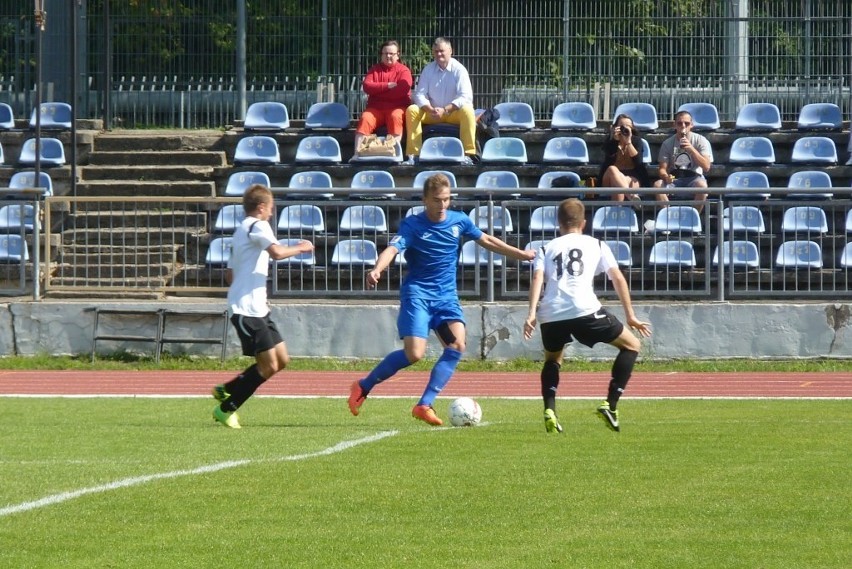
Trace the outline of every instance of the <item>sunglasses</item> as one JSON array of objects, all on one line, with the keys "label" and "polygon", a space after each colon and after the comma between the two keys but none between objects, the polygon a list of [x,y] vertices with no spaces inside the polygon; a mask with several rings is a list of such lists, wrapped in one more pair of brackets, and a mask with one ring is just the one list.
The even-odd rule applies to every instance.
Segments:
[{"label": "sunglasses", "polygon": [[676,125],[686,126],[690,126],[692,124],[691,122],[681,121],[676,121]]}]

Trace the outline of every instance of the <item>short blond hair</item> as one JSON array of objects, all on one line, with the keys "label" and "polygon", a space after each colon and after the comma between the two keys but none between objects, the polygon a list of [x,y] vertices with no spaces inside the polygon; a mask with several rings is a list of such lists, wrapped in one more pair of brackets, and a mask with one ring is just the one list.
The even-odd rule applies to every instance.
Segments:
[{"label": "short blond hair", "polygon": [[260,205],[272,201],[273,196],[270,189],[261,184],[252,184],[245,192],[243,196],[243,207],[247,215],[255,213]]},{"label": "short blond hair", "polygon": [[569,229],[580,228],[585,219],[585,207],[579,199],[575,198],[570,198],[562,201],[558,206],[557,217],[560,226]]}]

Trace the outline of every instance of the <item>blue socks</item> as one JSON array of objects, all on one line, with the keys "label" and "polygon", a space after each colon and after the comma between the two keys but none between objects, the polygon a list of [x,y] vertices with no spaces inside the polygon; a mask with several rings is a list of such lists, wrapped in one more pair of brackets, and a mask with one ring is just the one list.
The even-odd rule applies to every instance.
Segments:
[{"label": "blue socks", "polygon": [[368,393],[378,384],[392,376],[400,370],[411,365],[406,355],[404,350],[397,350],[389,354],[363,379],[359,383],[363,390]]},{"label": "blue socks", "polygon": [[433,367],[427,387],[417,405],[432,405],[437,396],[450,380],[462,356],[462,353],[452,348],[445,348],[441,356]]}]

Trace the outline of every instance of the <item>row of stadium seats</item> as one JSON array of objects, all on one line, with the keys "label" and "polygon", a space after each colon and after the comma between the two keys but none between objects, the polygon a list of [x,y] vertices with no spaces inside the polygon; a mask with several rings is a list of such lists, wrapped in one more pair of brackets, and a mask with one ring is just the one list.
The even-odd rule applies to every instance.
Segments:
[{"label": "row of stadium seats", "polygon": [[[66,158],[63,144],[59,139],[48,137],[41,137],[40,148],[37,150],[40,157],[40,164],[45,167],[60,166],[66,164]],[[33,166],[36,162],[36,138],[30,138],[23,143],[18,163],[24,166]],[[5,164],[5,156],[2,145],[0,143],[0,165]]]},{"label": "row of stadium seats", "polygon": [[[33,109],[29,121],[29,127],[32,129],[36,128],[38,120],[40,129],[51,130],[70,130],[72,119],[72,107],[68,103],[58,102],[47,102],[40,105],[37,109]],[[15,118],[11,106],[5,103],[0,103],[0,130],[12,130],[15,126]]]},{"label": "row of stadium seats", "polygon": [[[590,104],[582,102],[565,102],[554,107],[549,126],[554,130],[592,130],[597,127],[596,112]],[[782,124],[780,112],[777,106],[771,103],[747,103],[738,110],[735,126],[736,130],[773,131],[781,129]],[[277,102],[259,102],[251,105],[247,112],[244,126],[246,130],[282,130],[290,127],[289,115],[285,104]],[[831,103],[812,103],[804,105],[800,111],[797,123],[798,130],[840,130],[842,126],[842,114],[838,105]],[[348,108],[341,103],[316,103],[310,107],[305,122],[305,129],[347,129],[352,124]],[[498,128],[528,130],[535,128],[535,120],[533,110],[529,104],[520,102],[505,102],[494,105],[500,115],[497,121]],[[659,128],[658,113],[652,104],[635,102],[619,104],[613,115],[626,114],[631,116],[636,126],[643,131],[655,131]],[[693,117],[695,131],[714,131],[720,128],[719,114],[715,104],[704,102],[682,104],[677,111],[688,111]]]},{"label": "row of stadium seats", "polygon": [[[262,135],[251,135],[238,140],[234,158],[234,165],[276,165],[282,163],[278,144],[273,137]],[[298,142],[294,163],[299,164],[340,164],[343,160],[340,143],[334,137],[326,135],[309,135]],[[838,153],[834,140],[823,136],[805,136],[794,141],[790,163],[833,165],[838,163]],[[585,140],[579,137],[555,137],[546,142],[542,159],[542,164],[583,165],[590,162],[588,146]],[[732,164],[772,164],[776,162],[775,150],[771,139],[763,136],[746,136],[736,140],[731,144],[728,162]],[[485,141],[480,159],[482,164],[510,164],[521,165],[529,162],[526,145],[523,139],[515,137],[500,137]],[[466,158],[460,139],[450,136],[428,138],[424,141],[418,163],[423,164],[433,163],[462,164]],[[352,162],[401,163],[403,159],[401,146],[397,143],[395,155],[386,157],[353,157]],[[648,142],[642,138],[642,155],[644,163],[651,164],[654,160]]]}]

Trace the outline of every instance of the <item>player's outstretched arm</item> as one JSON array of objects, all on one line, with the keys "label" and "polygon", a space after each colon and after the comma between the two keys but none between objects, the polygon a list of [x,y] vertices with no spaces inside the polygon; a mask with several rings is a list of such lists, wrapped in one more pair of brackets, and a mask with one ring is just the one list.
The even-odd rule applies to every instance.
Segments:
[{"label": "player's outstretched arm", "polygon": [[527,340],[531,338],[535,330],[537,323],[537,309],[543,285],[543,270],[536,270],[533,274],[530,286],[528,301],[528,314],[524,324],[524,336]]},{"label": "player's outstretched arm", "polygon": [[314,250],[314,246],[310,241],[304,240],[300,240],[295,244],[290,246],[286,246],[276,243],[272,244],[266,249],[272,259],[276,260],[280,260],[292,257],[304,253],[310,252]]},{"label": "player's outstretched arm", "polygon": [[484,233],[477,241],[478,244],[488,250],[520,261],[531,261],[535,259],[535,251],[531,250],[528,251],[519,249],[506,243],[500,239],[491,235]]},{"label": "player's outstretched arm", "polygon": [[618,267],[614,267],[606,271],[622,304],[628,326],[632,329],[636,330],[642,337],[651,337],[651,332],[650,323],[639,320],[635,315],[627,282],[622,273]]},{"label": "player's outstretched arm", "polygon": [[375,265],[366,275],[365,280],[367,288],[374,288],[378,283],[382,273],[394,260],[398,253],[398,249],[392,245],[388,245],[379,256]]}]

